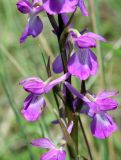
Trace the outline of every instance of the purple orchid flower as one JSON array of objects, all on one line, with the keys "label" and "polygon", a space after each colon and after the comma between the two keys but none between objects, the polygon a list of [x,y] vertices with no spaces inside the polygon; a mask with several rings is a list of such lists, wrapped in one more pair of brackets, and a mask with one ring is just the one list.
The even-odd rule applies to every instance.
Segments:
[{"label": "purple orchid flower", "polygon": [[[98,66],[97,57],[95,55],[90,49],[86,48],[84,49],[80,49],[71,56],[69,60],[67,65],[68,69],[68,72],[72,75],[78,77],[82,80],[86,80],[89,76],[94,75],[92,76],[96,75],[96,74],[98,70]],[[63,66],[61,56],[59,56],[61,55],[57,56],[53,63],[53,65],[52,65],[54,73],[56,73],[57,74],[62,72],[63,70]]]},{"label": "purple orchid flower", "polygon": [[[62,138],[63,140],[61,144],[60,142],[60,146],[59,148],[55,147],[55,146],[50,139],[46,138],[44,138],[36,139],[32,141],[32,145],[40,148],[45,148],[49,149],[49,151],[41,156],[40,159],[41,160],[46,160],[44,159],[49,160],[66,160],[66,153],[63,149],[63,148],[66,143],[66,141],[64,137]],[[67,129],[68,133],[71,134],[73,127],[73,121],[71,121]]]},{"label": "purple orchid flower", "polygon": [[71,34],[72,38],[76,45],[80,48],[89,48],[96,47],[96,40],[100,40],[101,41],[106,42],[106,39],[99,35],[92,32],[88,32],[84,34],[81,35],[76,29],[77,34],[72,31]]},{"label": "purple orchid flower", "polygon": [[71,33],[73,41],[74,41],[78,48],[78,51],[71,56],[68,62],[68,72],[73,75],[80,78],[81,80],[85,80],[89,78],[89,76],[94,75],[92,76],[96,75],[98,68],[97,57],[95,55],[89,48],[96,47],[96,40],[105,41],[103,42],[107,41],[101,36],[91,32],[89,32],[82,35],[79,34],[78,37],[75,33]]},{"label": "purple orchid flower", "polygon": [[17,4],[17,7],[20,12],[24,14],[28,14],[29,15],[28,17],[26,26],[24,30],[20,39],[20,43],[22,43],[26,40],[28,36],[31,36],[35,38],[36,37],[42,32],[43,28],[43,24],[40,18],[38,17],[40,16],[37,16],[40,12],[44,10],[43,6],[42,5],[42,0],[32,0],[32,2],[31,4],[29,0],[19,0]]},{"label": "purple orchid flower", "polygon": [[21,111],[22,114],[27,121],[37,121],[40,117],[46,105],[46,103],[43,97],[43,95],[47,93],[55,86],[68,78],[70,75],[71,74],[67,73],[62,76],[52,81],[47,83],[48,82],[43,82],[40,78],[36,77],[31,77],[24,80],[20,82],[20,86],[21,84],[26,92],[27,91],[29,94],[25,100],[24,103],[23,107]]},{"label": "purple orchid flower", "polygon": [[32,141],[32,145],[40,148],[46,148],[50,150],[48,152],[43,154],[40,158],[40,160],[66,160],[66,153],[63,149],[62,147],[58,149],[58,148],[55,147],[55,146],[50,139],[46,138],[39,138],[41,139],[37,139]]},{"label": "purple orchid flower", "polygon": [[[77,46],[78,47],[78,51],[73,54],[68,61],[67,68],[68,66],[68,72],[72,75],[77,77],[81,79],[81,80],[85,80],[89,78],[89,76],[95,76],[98,70],[98,66],[97,57],[95,55],[89,48],[96,47],[96,40],[105,41],[103,42],[107,41],[101,36],[91,32],[86,33],[82,35],[76,30],[73,32],[71,30],[73,30],[73,29],[70,30],[72,39]],[[61,73],[63,70],[62,60],[60,55],[54,60],[53,65],[53,69],[54,73]]]},{"label": "purple orchid flower", "polygon": [[107,114],[107,111],[113,110],[117,108],[118,104],[117,101],[109,97],[115,96],[118,93],[116,92],[109,92],[105,91],[100,93],[96,96],[92,95],[87,93],[85,96],[80,93],[67,82],[65,82],[65,83],[69,90],[79,98],[84,101],[85,106],[81,109],[81,113],[84,113],[92,118],[91,127],[91,131],[94,137],[95,136],[97,138],[103,139],[108,137],[114,132],[117,130],[117,126],[115,122],[113,120],[111,116]]}]

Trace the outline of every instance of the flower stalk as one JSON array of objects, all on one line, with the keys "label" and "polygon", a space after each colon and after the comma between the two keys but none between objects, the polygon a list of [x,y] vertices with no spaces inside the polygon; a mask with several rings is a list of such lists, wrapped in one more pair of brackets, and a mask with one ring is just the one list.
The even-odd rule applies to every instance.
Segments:
[{"label": "flower stalk", "polygon": [[[49,79],[45,81],[35,76],[27,78],[20,82],[20,84],[27,93],[28,91],[28,95],[25,100],[21,112],[23,116],[27,121],[32,122],[36,121],[40,119],[47,105],[45,100],[44,95],[49,93],[52,89],[57,106],[57,110],[54,109],[57,119],[53,121],[53,124],[59,124],[61,128],[63,136],[57,146],[48,138],[40,138],[32,141],[32,145],[36,147],[49,149],[48,151],[42,155],[41,154],[40,160],[53,160],[66,160],[66,152],[64,148],[67,145],[71,160],[79,160],[79,157],[83,157],[79,151],[80,144],[78,139],[79,129],[79,124],[83,134],[90,160],[93,160],[93,158],[86,134],[79,114],[84,114],[92,119],[90,126],[90,128],[93,136],[100,139],[104,139],[108,137],[117,130],[117,126],[110,115],[106,112],[108,111],[116,109],[118,105],[117,101],[111,97],[114,96],[118,93],[114,91],[113,92],[105,91],[98,93],[100,94],[95,95],[86,90],[86,80],[90,78],[90,76],[95,76],[98,71],[98,60],[95,54],[92,50],[92,48],[97,47],[99,50],[99,44],[96,42],[99,41],[106,42],[106,39],[96,33],[90,32],[86,29],[84,29],[80,32],[72,27],[72,20],[76,12],[77,7],[80,9],[83,16],[89,16],[85,5],[84,0],[66,0],[64,1],[60,0],[56,1],[50,0],[32,0],[32,3],[28,0],[20,0],[17,4],[17,8],[21,13],[28,14],[28,18],[27,23],[20,39],[20,43],[23,43],[30,35],[34,38],[38,36],[42,32],[43,28],[43,23],[39,17],[39,13],[46,11],[49,21],[54,29],[52,31],[57,38],[59,49],[60,54],[56,57],[51,67],[50,57],[49,56],[47,64],[45,63],[47,74]],[[71,81],[72,76],[73,76],[79,79],[81,83],[81,87],[80,92],[73,87],[73,83]],[[64,74],[55,79],[52,79],[53,73],[59,74],[60,72]],[[102,86],[104,87],[104,74],[101,70],[102,82]],[[96,28],[96,23],[94,18],[93,23]],[[72,14],[68,20],[68,13]],[[59,21],[56,21],[55,17],[56,15]],[[100,62],[102,68],[102,60]],[[94,13],[93,16],[95,18]]]}]

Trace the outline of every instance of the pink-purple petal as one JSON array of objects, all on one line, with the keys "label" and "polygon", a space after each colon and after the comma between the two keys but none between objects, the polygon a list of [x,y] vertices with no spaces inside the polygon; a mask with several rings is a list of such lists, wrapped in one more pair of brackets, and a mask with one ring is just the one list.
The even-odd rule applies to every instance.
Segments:
[{"label": "pink-purple petal", "polygon": [[[27,97],[24,103],[24,105],[21,111],[22,114],[26,120],[31,122],[33,121],[37,121],[40,117],[44,109],[46,104],[44,98],[40,96],[31,94],[32,95],[29,95],[28,99]],[[26,105],[28,106],[25,106]]]},{"label": "pink-purple petal", "polygon": [[55,147],[51,140],[47,138],[39,138],[41,139],[36,139],[31,142],[32,145],[38,147],[43,148],[54,149]]},{"label": "pink-purple petal", "polygon": [[56,149],[52,149],[42,155],[40,158],[40,160],[59,160],[57,158],[58,150]]},{"label": "pink-purple petal", "polygon": [[20,85],[22,85],[24,89],[28,92],[30,92],[34,94],[40,94],[44,93],[44,90],[45,84],[40,78],[36,77],[31,77],[29,78],[28,78],[20,82]]},{"label": "pink-purple petal", "polygon": [[48,12],[50,14],[54,14],[52,15],[57,14],[65,13],[74,12],[74,10],[75,10],[78,3],[78,0],[55,0],[57,1],[53,0],[43,0],[43,6],[47,13]]},{"label": "pink-purple petal", "polygon": [[73,54],[69,60],[68,65],[68,69],[69,73],[75,76],[80,78],[81,80],[85,80],[89,78],[89,76],[94,75],[96,75],[98,68],[97,58],[96,57],[92,51],[88,49],[80,49],[79,51]]},{"label": "pink-purple petal", "polygon": [[58,154],[57,160],[66,160],[66,152],[64,150],[60,150],[59,149]]},{"label": "pink-purple petal", "polygon": [[116,91],[111,91],[113,92],[106,91],[102,91],[104,92],[100,92],[96,97],[96,99],[103,99],[112,97],[117,95],[119,93]]},{"label": "pink-purple petal", "polygon": [[117,126],[113,120],[112,121],[112,117],[105,113],[101,114],[97,114],[95,115],[91,124],[91,130],[94,137],[95,135],[95,137],[100,139],[104,139],[110,136],[111,136],[111,134],[117,130]]},{"label": "pink-purple petal", "polygon": [[88,32],[84,34],[84,36],[97,40],[101,41],[106,42],[107,40],[101,36],[92,32]]},{"label": "pink-purple petal", "polygon": [[104,111],[113,110],[117,108],[118,104],[119,103],[115,100],[110,98],[105,98],[107,99],[102,99],[96,100],[97,105],[99,106],[100,110]]},{"label": "pink-purple petal", "polygon": [[65,83],[66,87],[68,88],[71,93],[72,93],[85,102],[90,102],[88,98],[82,94],[77,91],[70,83],[66,82]]},{"label": "pink-purple petal", "polygon": [[40,16],[30,16],[28,19],[28,21],[24,30],[24,32],[23,32],[21,37],[20,38],[20,43],[22,43],[26,40],[28,36],[32,36],[34,39],[36,37],[42,32],[43,28],[43,24],[40,18],[38,17]]},{"label": "pink-purple petal", "polygon": [[32,7],[31,3],[27,0],[19,0],[16,5],[17,5],[18,10],[22,13],[25,14],[30,13],[32,9]]},{"label": "pink-purple petal", "polygon": [[88,16],[88,13],[85,5],[84,0],[79,0],[78,5],[81,11],[83,16]]},{"label": "pink-purple petal", "polygon": [[83,48],[96,47],[96,43],[95,39],[88,37],[85,35],[81,35],[81,36],[75,39],[75,41],[77,45],[79,48]]},{"label": "pink-purple petal", "polygon": [[54,73],[59,73],[63,72],[63,66],[62,62],[61,55],[60,55],[56,57],[54,61],[52,66]]},{"label": "pink-purple petal", "polygon": [[62,83],[61,82],[66,80],[70,75],[70,73],[65,73],[65,74],[58,78],[52,81],[47,85],[46,85],[45,89],[45,93],[48,93],[52,88],[58,84]]}]

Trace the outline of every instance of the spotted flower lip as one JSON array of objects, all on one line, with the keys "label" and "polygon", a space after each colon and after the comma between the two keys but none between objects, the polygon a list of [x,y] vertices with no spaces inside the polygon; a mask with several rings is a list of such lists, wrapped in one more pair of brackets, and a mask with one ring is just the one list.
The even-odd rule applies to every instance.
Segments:
[{"label": "spotted flower lip", "polygon": [[67,79],[70,75],[68,72],[60,77],[52,81],[47,83],[41,80],[40,78],[36,77],[32,77],[25,79],[20,82],[20,86],[21,84],[26,92],[27,91],[29,94],[25,100],[24,103],[23,107],[21,111],[22,114],[27,121],[32,122],[37,121],[41,116],[43,112],[46,105],[45,98],[44,100],[43,95],[47,93],[56,85]]},{"label": "spotted flower lip", "polygon": [[49,151],[43,154],[40,158],[40,160],[66,160],[66,152],[61,148],[59,149],[55,147],[55,146],[50,139],[46,138],[39,138],[41,139],[37,139],[33,140],[31,144],[36,147],[42,148],[46,148],[50,150]]},{"label": "spotted flower lip", "polygon": [[107,114],[107,111],[113,110],[117,108],[118,104],[116,100],[115,100],[110,97],[117,95],[117,92],[112,92],[104,91],[98,94],[97,96],[91,95],[84,96],[84,95],[80,93],[73,87],[67,82],[65,82],[65,84],[70,91],[84,102],[85,105],[82,108],[80,112],[85,114],[92,118],[91,127],[91,131],[94,137],[95,136],[96,138],[103,139],[109,137],[112,133],[116,131],[118,128],[116,124],[113,120],[111,116]]},{"label": "spotted flower lip", "polygon": [[42,12],[44,9],[42,5],[41,6],[42,2],[41,0],[33,0],[31,4],[29,0],[19,0],[17,4],[16,4],[19,11],[24,14],[28,14],[27,24],[26,25],[21,37],[20,38],[20,43],[22,43],[26,40],[28,36],[32,36],[34,38],[36,37],[42,32],[43,28],[43,24],[41,20],[38,15],[38,13]]}]

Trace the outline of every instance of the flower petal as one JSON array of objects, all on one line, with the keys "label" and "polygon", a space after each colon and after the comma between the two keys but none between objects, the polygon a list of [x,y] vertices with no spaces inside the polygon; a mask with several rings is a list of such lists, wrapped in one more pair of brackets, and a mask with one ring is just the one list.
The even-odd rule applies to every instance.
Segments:
[{"label": "flower petal", "polygon": [[22,85],[24,89],[28,92],[30,92],[34,94],[40,94],[44,93],[44,89],[45,85],[44,83],[40,78],[36,77],[31,77],[26,79],[25,79],[19,83],[21,84],[19,85]]},{"label": "flower petal", "polygon": [[54,73],[59,73],[63,72],[63,66],[61,56],[60,54],[59,56],[57,56],[53,63],[53,65],[52,65]]},{"label": "flower petal", "polygon": [[87,49],[80,49],[78,52],[73,54],[69,60],[68,65],[68,69],[69,73],[75,76],[80,78],[82,80],[87,80],[85,79],[89,78],[90,75],[95,75],[97,72],[98,68],[97,59],[93,52],[91,50]]},{"label": "flower petal", "polygon": [[85,5],[84,0],[79,0],[78,5],[79,6],[83,16],[88,16],[88,13]]},{"label": "flower petal", "polygon": [[66,152],[63,150],[59,150],[58,153],[58,159],[56,160],[66,160]]},{"label": "flower petal", "polygon": [[118,105],[118,102],[116,100],[109,98],[105,98],[107,99],[102,99],[96,100],[96,102],[99,106],[100,110],[105,111],[116,109]]},{"label": "flower petal", "polygon": [[85,35],[81,35],[81,36],[75,39],[75,41],[77,45],[79,48],[83,48],[96,47],[96,43],[95,39],[88,37]]},{"label": "flower petal", "polygon": [[103,99],[107,98],[112,97],[118,94],[118,92],[114,91],[110,92],[108,91],[104,91],[100,93],[96,96],[96,99]]},{"label": "flower petal", "polygon": [[82,94],[77,91],[70,83],[66,82],[65,83],[66,87],[68,88],[71,93],[72,93],[85,102],[90,102],[89,99]]},{"label": "flower petal", "polygon": [[57,160],[57,158],[58,150],[56,149],[52,149],[50,150],[46,153],[43,154],[40,158],[40,160]]},{"label": "flower petal", "polygon": [[22,114],[27,121],[32,121],[30,122],[34,121],[37,121],[40,117],[44,109],[46,104],[44,99],[43,97],[31,94],[26,98],[26,99],[24,103],[24,105],[21,111]]},{"label": "flower petal", "polygon": [[78,0],[55,0],[57,1],[51,0],[43,0],[43,6],[47,13],[48,12],[50,14],[56,14],[65,13],[74,12],[75,8],[76,10],[76,5],[78,4]]},{"label": "flower petal", "polygon": [[109,137],[111,134],[117,130],[117,125],[115,123],[112,119],[112,117],[105,113],[100,113],[102,114],[97,114],[95,115],[91,124],[91,129],[93,136],[95,136],[97,138],[103,139]]},{"label": "flower petal", "polygon": [[27,0],[19,0],[17,4],[16,4],[19,11],[22,13],[26,14],[31,12],[32,8],[32,7],[31,3]]},{"label": "flower petal", "polygon": [[65,73],[65,74],[58,78],[52,81],[47,85],[46,85],[45,89],[45,93],[47,93],[55,86],[63,81],[65,81],[70,75],[70,73]]},{"label": "flower petal", "polygon": [[34,146],[42,148],[47,148],[51,149],[55,148],[55,147],[50,139],[46,138],[39,138],[41,139],[37,139],[33,140],[31,144]]},{"label": "flower petal", "polygon": [[32,16],[30,17],[29,18],[27,24],[23,33],[22,34],[22,35],[20,39],[20,43],[23,43],[26,39],[28,36],[32,36],[34,39],[36,37],[42,32],[43,28],[43,24],[39,17],[40,16]]},{"label": "flower petal", "polygon": [[74,33],[73,32],[72,37],[73,39],[76,44],[79,48],[85,48],[96,47],[96,40],[100,40],[101,41],[106,42],[106,39],[99,35],[92,32],[87,32],[87,33],[80,35],[76,35],[76,38]]},{"label": "flower petal", "polygon": [[101,36],[92,32],[88,32],[83,35],[86,36],[90,38],[92,38],[96,40],[100,40],[101,41],[106,42],[107,40]]}]

